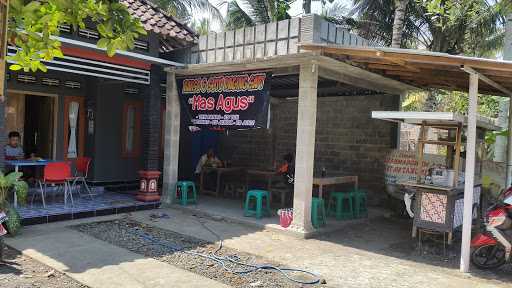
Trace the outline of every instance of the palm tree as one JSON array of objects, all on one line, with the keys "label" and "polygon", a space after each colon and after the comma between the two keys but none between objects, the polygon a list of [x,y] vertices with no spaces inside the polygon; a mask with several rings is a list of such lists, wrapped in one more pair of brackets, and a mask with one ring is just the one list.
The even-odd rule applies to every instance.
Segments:
[{"label": "palm tree", "polygon": [[208,0],[152,0],[152,2],[162,9],[165,12],[175,17],[184,22],[190,22],[192,19],[192,15],[199,13],[205,13],[209,16],[211,20],[223,23],[223,17],[218,7],[212,3]]},{"label": "palm tree", "polygon": [[504,1],[491,3],[486,0],[452,0],[438,1],[434,0],[416,1],[407,1],[404,11],[403,29],[399,29],[398,24],[393,34],[394,23],[400,24],[400,19],[395,19],[396,12],[394,8],[399,6],[405,0],[397,0],[395,7],[395,0],[353,0],[354,7],[349,16],[357,16],[357,28],[361,36],[388,46],[393,43],[393,35],[398,36],[399,31],[402,30],[401,39],[402,46],[410,48],[425,48],[432,51],[454,54],[464,54],[478,56],[482,56],[490,52],[494,52],[502,47],[503,34],[504,12],[512,6],[511,1]]},{"label": "palm tree", "polygon": [[404,22],[406,14],[406,8],[409,1],[410,0],[395,0],[395,5],[394,18],[393,27],[392,40],[391,47],[396,48],[400,48],[402,43],[402,33],[404,26]]},{"label": "palm tree", "polygon": [[193,20],[190,25],[199,35],[207,35],[210,30],[210,20],[207,18],[203,18],[198,21],[194,20]]},{"label": "palm tree", "polygon": [[291,18],[287,11],[289,10],[291,1],[287,0],[242,0],[244,5],[244,9],[242,9],[236,0],[231,0],[228,4],[228,10],[226,18],[226,28],[231,29],[237,29],[246,26],[250,26],[278,21]]}]

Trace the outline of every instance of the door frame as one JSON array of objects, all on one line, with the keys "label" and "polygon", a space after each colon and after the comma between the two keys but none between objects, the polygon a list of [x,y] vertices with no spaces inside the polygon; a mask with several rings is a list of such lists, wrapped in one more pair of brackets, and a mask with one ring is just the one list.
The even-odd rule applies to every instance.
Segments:
[{"label": "door frame", "polygon": [[58,125],[58,114],[60,109],[59,104],[59,96],[58,94],[38,92],[26,90],[12,89],[7,89],[6,92],[8,98],[8,93],[16,93],[20,94],[38,96],[49,97],[53,99],[53,109],[54,111],[52,127],[53,140],[52,147],[52,159],[57,159],[57,147],[58,133],[57,129]]},{"label": "door frame", "polygon": [[77,96],[63,96],[63,144],[63,159],[68,160],[67,154],[69,139],[67,128],[69,125],[69,116],[67,112],[68,104],[74,101],[79,102],[79,115],[77,131],[78,133],[78,140],[77,144],[78,148],[78,152],[77,157],[84,156],[85,148],[86,112],[85,102],[85,97]]}]

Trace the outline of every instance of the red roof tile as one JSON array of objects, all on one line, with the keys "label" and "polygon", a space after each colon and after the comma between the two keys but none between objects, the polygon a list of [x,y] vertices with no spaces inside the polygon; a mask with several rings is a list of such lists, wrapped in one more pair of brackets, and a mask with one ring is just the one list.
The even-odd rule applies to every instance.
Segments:
[{"label": "red roof tile", "polygon": [[129,13],[140,20],[145,30],[154,32],[162,36],[164,42],[167,37],[175,38],[173,42],[177,42],[182,46],[187,46],[196,42],[197,40],[197,35],[194,31],[171,16],[166,14],[154,4],[146,0],[120,0],[121,3],[127,6]]}]

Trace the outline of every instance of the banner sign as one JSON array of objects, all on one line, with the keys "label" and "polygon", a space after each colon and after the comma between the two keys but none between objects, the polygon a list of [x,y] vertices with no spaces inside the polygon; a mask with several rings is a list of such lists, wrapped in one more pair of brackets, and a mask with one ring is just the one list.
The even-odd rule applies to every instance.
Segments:
[{"label": "banner sign", "polygon": [[182,104],[186,109],[192,125],[203,128],[245,129],[256,128],[263,128],[267,127],[269,105],[270,99],[269,95],[271,74],[270,72],[248,72],[246,73],[205,75],[186,78],[181,79],[177,79],[177,87]]}]

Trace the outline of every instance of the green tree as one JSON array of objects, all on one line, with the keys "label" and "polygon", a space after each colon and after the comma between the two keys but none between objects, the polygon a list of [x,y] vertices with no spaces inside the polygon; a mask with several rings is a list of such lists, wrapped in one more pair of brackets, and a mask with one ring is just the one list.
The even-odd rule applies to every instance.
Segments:
[{"label": "green tree", "polygon": [[17,47],[16,54],[6,59],[16,62],[9,67],[13,70],[36,71],[41,70],[46,72],[46,67],[42,62],[51,60],[55,57],[63,57],[60,47],[61,43],[54,37],[59,35],[59,25],[68,24],[75,28],[85,28],[85,20],[90,19],[96,23],[100,38],[96,45],[101,48],[105,48],[109,56],[115,55],[116,50],[123,50],[132,49],[136,38],[140,35],[146,34],[139,20],[132,18],[123,4],[106,0],[40,0],[36,1],[20,0],[10,0],[8,19],[9,21],[7,35],[9,44]]},{"label": "green tree", "polygon": [[[409,0],[407,4],[404,15],[404,22],[402,32],[402,46],[409,48],[425,48],[432,51],[477,56],[483,56],[494,53],[502,47],[504,32],[503,25],[505,21],[504,15],[510,10],[512,5],[511,1],[505,0],[492,3],[486,0]],[[393,26],[395,18],[395,0],[353,0],[354,7],[350,14],[357,17],[357,28],[361,36],[389,46],[392,42],[393,36]],[[398,31],[394,36],[398,36]]]},{"label": "green tree", "polygon": [[406,14],[406,8],[408,4],[409,0],[395,0],[394,20],[392,28],[393,32],[392,33],[392,40],[391,47],[396,48],[401,48],[402,40],[402,32],[404,27],[404,23]]},{"label": "green tree", "polygon": [[207,18],[203,18],[197,21],[195,20],[194,19],[191,23],[191,27],[200,35],[207,35],[210,30],[210,20]]},{"label": "green tree", "polygon": [[247,26],[252,26],[258,24],[270,23],[270,22],[282,20],[291,18],[287,11],[290,9],[291,0],[243,0],[245,10],[241,8],[236,0],[233,0],[228,3],[228,10],[226,18],[226,28],[231,29],[235,29]]},{"label": "green tree", "polygon": [[[431,91],[421,91],[410,93],[402,104],[403,111],[419,111],[423,110],[434,111],[439,111],[454,112],[462,114],[466,114],[468,109],[469,101],[468,94],[464,92],[440,90],[435,90]],[[479,95],[478,100],[478,113],[481,115],[492,118],[496,118],[499,110],[499,102],[502,97],[494,96],[483,96]],[[428,103],[430,97],[434,97],[435,101]],[[425,107],[428,105],[435,105],[432,107]]]},{"label": "green tree", "polygon": [[194,21],[193,16],[199,13],[203,13],[209,15],[209,21],[216,21],[223,24],[223,17],[217,6],[213,4],[208,0],[154,0],[153,2],[158,6],[165,12],[179,19],[183,22],[192,23],[190,22]]}]

